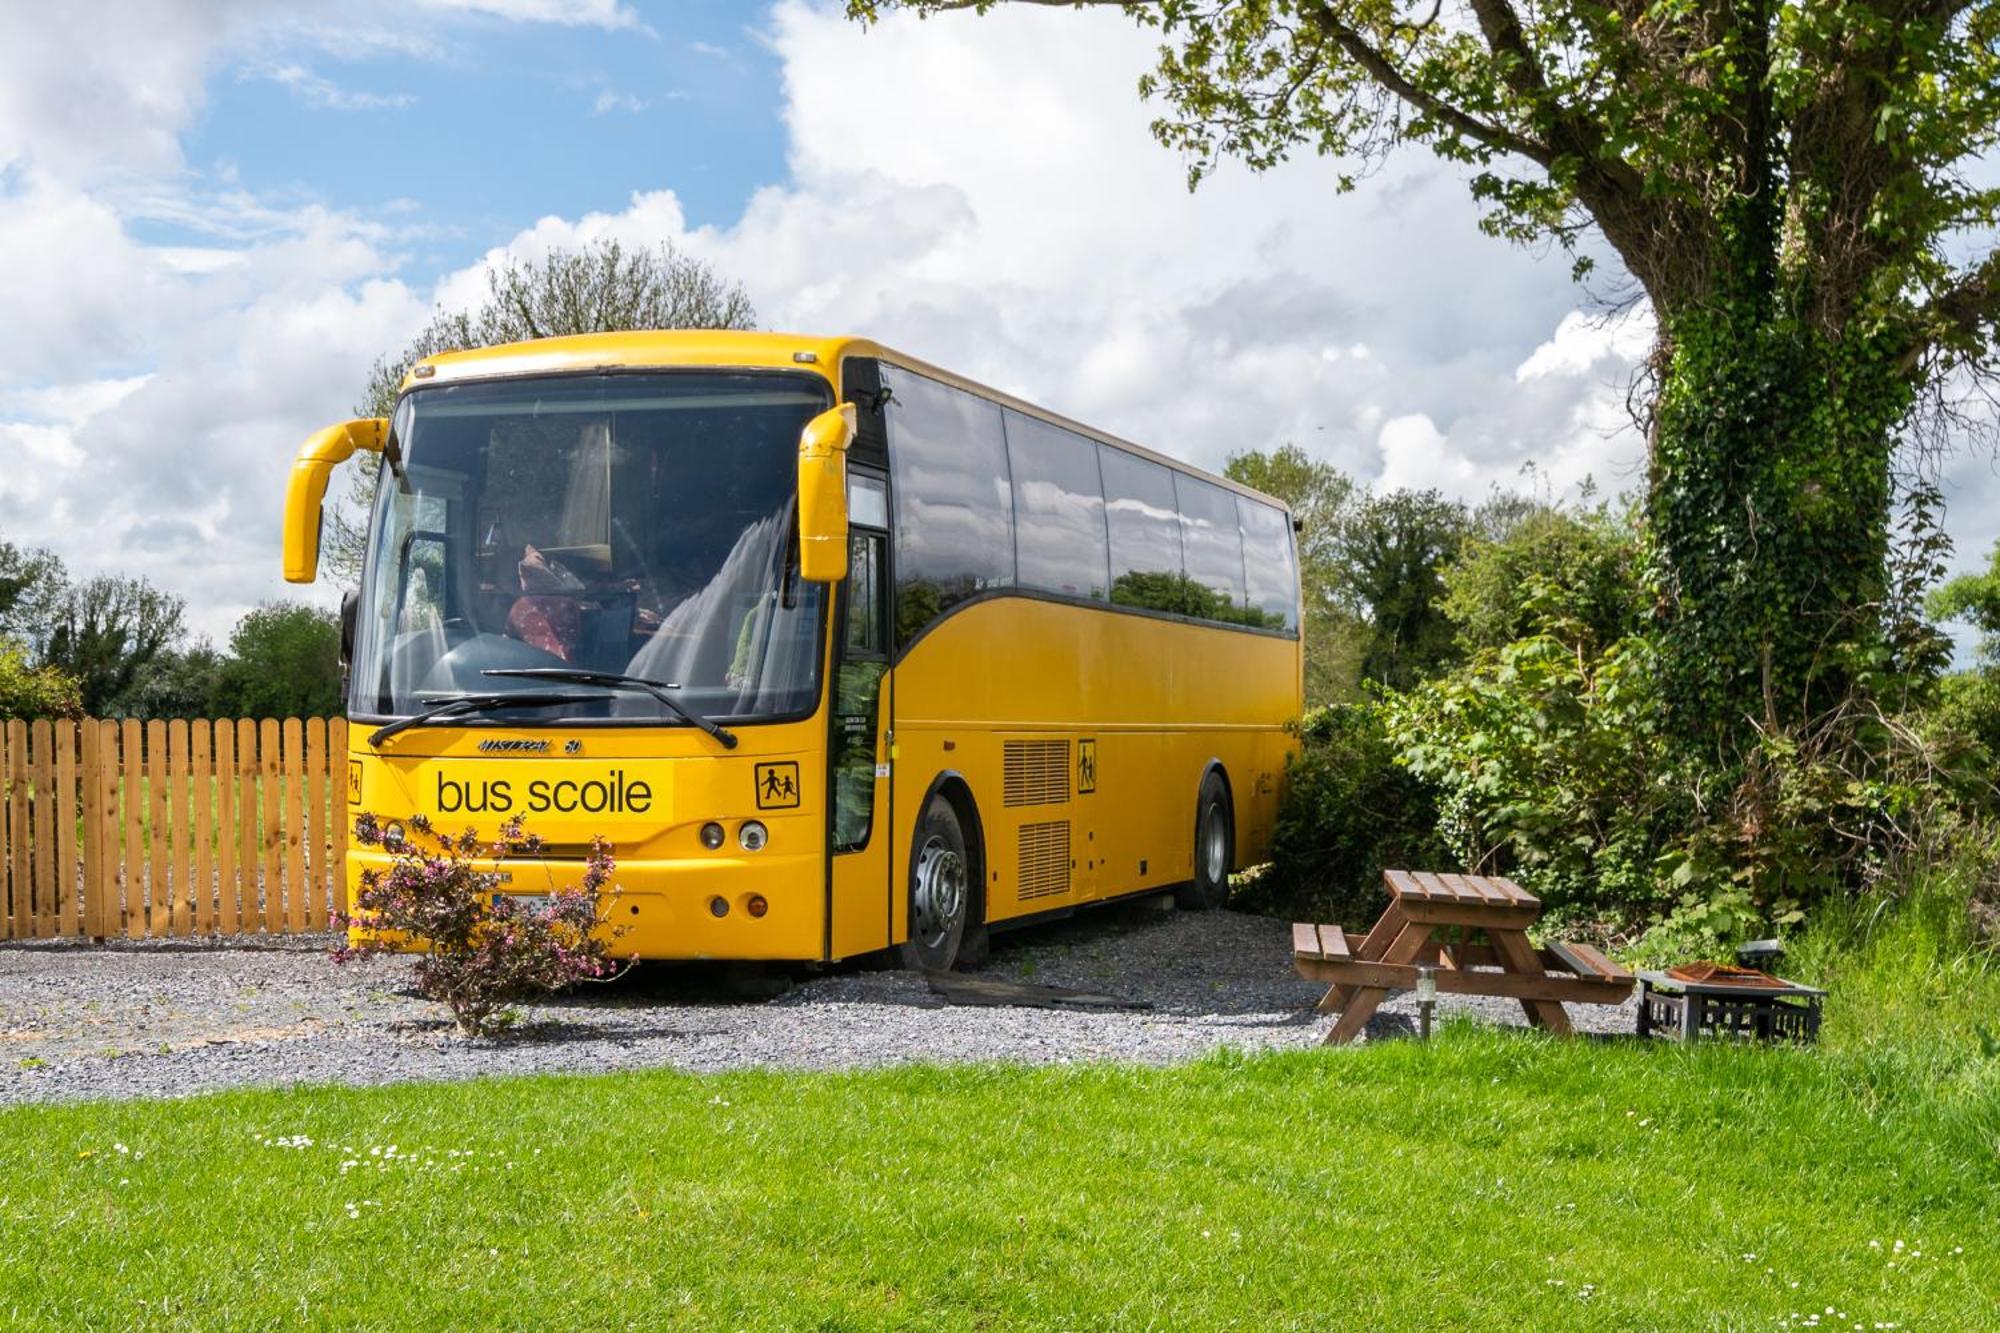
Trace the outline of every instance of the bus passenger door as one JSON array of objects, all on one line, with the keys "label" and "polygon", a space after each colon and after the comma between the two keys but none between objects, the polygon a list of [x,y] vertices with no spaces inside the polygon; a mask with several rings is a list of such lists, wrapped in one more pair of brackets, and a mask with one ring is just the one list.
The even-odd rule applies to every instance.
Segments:
[{"label": "bus passenger door", "polygon": [[882,949],[890,942],[891,827],[888,731],[890,718],[888,542],[885,483],[880,476],[851,467],[849,481],[850,536],[849,573],[841,594],[833,660],[829,754],[829,884],[827,954],[834,959]]}]

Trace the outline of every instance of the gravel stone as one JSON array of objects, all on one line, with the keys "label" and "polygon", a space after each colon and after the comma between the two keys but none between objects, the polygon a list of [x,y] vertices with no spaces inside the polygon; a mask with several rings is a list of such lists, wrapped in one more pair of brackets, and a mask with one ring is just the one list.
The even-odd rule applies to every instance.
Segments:
[{"label": "gravel stone", "polygon": [[[1312,1011],[1324,988],[1299,978],[1291,967],[1288,924],[1247,914],[1160,911],[1142,903],[1095,910],[1064,921],[996,935],[984,976],[1081,989],[1152,1004],[1139,1012],[949,1006],[918,975],[853,965],[811,974],[773,998],[745,998],[728,969],[655,964],[614,981],[520,1007],[520,1026],[499,1039],[471,1041],[453,1035],[439,1008],[413,994],[407,957],[334,965],[331,936],[229,942],[23,943],[0,948],[0,1103],[194,1094],[244,1085],[377,1084],[515,1074],[667,1067],[700,1072],[753,1068],[839,1069],[911,1062],[1005,1061],[1038,1065],[1110,1060],[1158,1064],[1187,1060],[1226,1045],[1245,1050],[1313,1045],[1333,1021]],[[1517,1027],[1525,1022],[1517,1002],[1445,995],[1438,1003],[1438,1022],[1458,1012]],[[1384,1004],[1366,1029],[1371,1041],[1415,1032],[1414,995],[1399,991]],[[1632,1033],[1635,1001],[1622,1006],[1569,1005],[1579,1031]]]}]

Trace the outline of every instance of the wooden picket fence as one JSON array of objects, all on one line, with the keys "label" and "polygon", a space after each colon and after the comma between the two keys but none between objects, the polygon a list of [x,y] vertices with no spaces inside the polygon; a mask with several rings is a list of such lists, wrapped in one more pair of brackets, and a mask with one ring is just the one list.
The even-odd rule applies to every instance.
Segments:
[{"label": "wooden picket fence", "polygon": [[345,902],[346,783],[339,778],[346,751],[346,721],[290,718],[230,721],[7,721],[0,733],[0,940],[63,937],[98,939],[325,931]]}]

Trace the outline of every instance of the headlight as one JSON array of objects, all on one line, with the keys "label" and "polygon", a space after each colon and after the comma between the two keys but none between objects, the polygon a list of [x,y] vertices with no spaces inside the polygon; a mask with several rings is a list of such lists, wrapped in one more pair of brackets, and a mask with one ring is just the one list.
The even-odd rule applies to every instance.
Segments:
[{"label": "headlight", "polygon": [[719,849],[724,843],[726,835],[723,826],[719,823],[711,821],[702,826],[699,833],[700,843],[710,851]]},{"label": "headlight", "polygon": [[744,851],[755,852],[760,850],[768,843],[768,833],[766,827],[759,821],[752,820],[744,823],[739,830],[739,842]]}]

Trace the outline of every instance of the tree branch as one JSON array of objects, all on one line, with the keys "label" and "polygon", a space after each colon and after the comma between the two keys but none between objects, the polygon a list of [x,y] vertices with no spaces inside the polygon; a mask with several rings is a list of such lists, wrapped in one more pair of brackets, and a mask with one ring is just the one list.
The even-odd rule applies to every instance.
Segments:
[{"label": "tree branch", "polygon": [[1313,25],[1351,57],[1379,85],[1422,114],[1438,120],[1490,148],[1528,158],[1546,168],[1557,156],[1549,146],[1481,120],[1417,87],[1395,64],[1351,27],[1346,26],[1327,6],[1314,7],[1308,16]]},{"label": "tree branch", "polygon": [[1918,314],[1919,331],[1902,354],[1898,366],[1906,375],[1915,372],[1926,354],[1939,343],[1954,338],[1973,339],[1978,337],[1983,326],[2000,323],[2000,249],[1990,253],[1974,268],[1962,276],[1957,283],[1931,300]]}]

